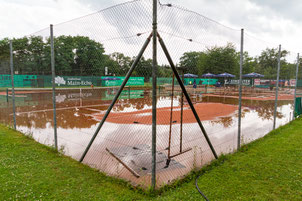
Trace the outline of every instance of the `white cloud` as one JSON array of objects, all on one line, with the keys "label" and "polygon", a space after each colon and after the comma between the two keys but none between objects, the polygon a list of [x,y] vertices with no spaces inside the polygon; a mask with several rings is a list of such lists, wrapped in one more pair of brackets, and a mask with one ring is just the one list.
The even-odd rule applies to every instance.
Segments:
[{"label": "white cloud", "polygon": [[21,37],[28,34],[32,33],[38,30],[49,26],[49,24],[54,24],[59,23],[63,21],[69,20],[76,17],[90,13],[91,11],[88,7],[76,1],[70,0],[60,0],[56,1],[52,0],[37,1],[39,0],[15,1],[14,0],[10,1],[0,0],[0,11],[1,15],[0,22],[1,31],[0,34],[0,38],[9,37]]},{"label": "white cloud", "polygon": [[[301,40],[302,24],[300,12],[302,8],[302,2],[297,0],[291,1],[280,0],[276,1],[272,1],[268,0],[264,1],[256,0],[213,0],[209,1],[205,0],[192,0],[190,1],[174,0],[172,4],[180,4],[191,10],[195,11],[230,27],[238,29],[244,28],[247,33],[249,33],[259,39],[258,43],[262,45],[272,46],[272,45],[276,46],[279,44],[288,49],[293,53],[301,51]],[[169,0],[161,0],[163,3],[172,2]]]},{"label": "white cloud", "polygon": [[[299,1],[289,3],[282,0],[277,1],[241,0],[190,0],[186,1],[180,0],[161,0],[162,4],[171,2],[202,14],[223,24],[238,30],[242,28],[247,32],[261,40],[247,37],[245,49],[252,49],[256,53],[261,48],[266,46],[275,47],[279,44],[281,44],[293,53],[300,51],[300,34],[302,31],[299,12],[297,12],[302,5]],[[0,38],[9,37],[21,37],[47,27],[51,24],[55,24],[73,19],[116,4],[124,2],[123,0],[47,0],[40,1],[36,0],[26,0],[28,1],[14,0],[8,1],[0,0],[1,5],[0,10],[1,15],[0,22]],[[144,15],[149,12],[142,11],[140,12],[135,8],[129,7],[125,15],[121,14],[121,10],[116,11],[116,15],[111,13],[109,14],[92,15],[95,19],[82,18],[74,23],[65,23],[61,30],[56,30],[58,35],[69,31],[71,35],[83,34],[101,41],[108,38],[118,36],[127,36],[151,29],[151,23]],[[169,8],[165,8],[167,12],[166,18],[166,22],[162,24],[162,29],[187,38],[192,38],[206,44],[202,48],[198,45],[191,45],[192,50],[201,49],[208,45],[222,44],[227,38],[238,43],[237,32],[232,32],[226,33],[224,28],[218,28],[209,23],[205,20],[193,19],[183,13],[170,12]],[[126,52],[132,50],[131,54],[136,51],[135,42],[142,43],[142,39],[132,41],[127,39],[121,42],[117,49]],[[181,54],[182,51],[190,49],[190,45],[184,41],[170,37],[170,44],[177,46],[177,55]],[[117,42],[107,42],[106,50],[113,52]],[[206,36],[206,31],[212,34]],[[45,30],[45,37],[49,31]],[[150,2],[152,0],[141,0]],[[219,38],[217,34],[222,35]],[[89,25],[92,29],[88,29]]]}]

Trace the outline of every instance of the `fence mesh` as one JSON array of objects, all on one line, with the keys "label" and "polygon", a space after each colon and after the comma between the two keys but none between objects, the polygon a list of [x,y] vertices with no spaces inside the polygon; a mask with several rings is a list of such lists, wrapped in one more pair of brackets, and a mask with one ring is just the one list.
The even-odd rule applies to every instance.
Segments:
[{"label": "fence mesh", "polygon": [[[55,90],[58,146],[65,154],[79,160],[106,112],[140,50],[152,31],[152,0],[136,0],[121,4],[60,24],[54,25],[55,76],[56,92]],[[238,128],[240,49],[241,31],[223,25],[197,13],[175,5],[158,3],[158,33],[163,40],[173,61],[177,68],[202,123],[218,155],[237,150]],[[83,162],[108,174],[125,179],[136,185],[147,187],[151,185],[152,90],[152,44],[150,43],[139,62],[87,154]],[[200,168],[214,159],[214,156],[175,77],[160,44],[158,44],[157,113],[157,163],[156,186],[160,187],[186,175],[191,171]],[[54,142],[54,132],[51,67],[50,30],[46,28],[23,38],[13,39],[14,59],[14,73],[16,92],[16,101],[17,129],[34,137],[39,142],[53,146]],[[241,130],[240,143],[244,144],[263,136],[273,129],[278,59],[278,44],[272,44],[244,33],[243,74],[255,72],[265,76],[243,76],[242,99]],[[276,127],[285,124],[293,118],[294,83],[296,66],[296,53],[282,47],[281,67],[276,116]],[[10,89],[7,96],[6,89],[11,87],[8,40],[4,38],[1,42],[0,62],[1,66],[1,86],[0,123],[13,124]],[[302,95],[299,78],[297,96]],[[206,73],[221,74],[218,78]],[[298,106],[301,112],[301,98]]]}]

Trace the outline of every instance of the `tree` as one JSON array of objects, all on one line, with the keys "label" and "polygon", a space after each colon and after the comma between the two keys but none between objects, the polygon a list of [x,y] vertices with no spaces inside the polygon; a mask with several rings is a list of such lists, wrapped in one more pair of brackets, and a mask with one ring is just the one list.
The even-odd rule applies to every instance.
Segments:
[{"label": "tree", "polygon": [[[109,57],[104,54],[104,49],[102,44],[83,36],[60,36],[54,38],[56,74],[61,75],[103,75],[104,73],[105,64],[109,62]],[[50,38],[44,39],[39,36],[31,36],[29,37],[25,37],[12,40],[14,53],[15,70],[20,74],[51,74],[50,60]],[[0,52],[1,64],[2,66],[4,61],[9,61],[9,39],[2,39],[0,42]]]},{"label": "tree", "polygon": [[[139,61],[137,66],[136,67],[134,72],[133,73],[134,76],[140,76],[145,78],[145,82],[149,81],[149,80],[152,75],[152,59],[147,59],[147,60],[143,57],[141,57],[140,61]],[[133,58],[132,64],[133,63],[135,58]]]},{"label": "tree", "polygon": [[[243,55],[243,61],[242,74],[247,74],[255,71],[255,68],[257,64],[257,60],[255,60],[255,58],[249,56],[248,52],[244,52]],[[238,53],[239,57],[238,61],[240,62],[240,53],[239,55]],[[238,74],[239,76],[239,73]]]},{"label": "tree", "polygon": [[168,65],[159,65],[158,68],[158,76],[161,77],[171,77],[172,74],[173,76],[173,72],[170,66]]},{"label": "tree", "polygon": [[197,63],[199,75],[210,72],[216,74],[227,72],[233,74],[238,74],[239,70],[239,66],[238,55],[234,46],[235,45],[233,45],[229,43],[224,47],[216,47],[216,46],[209,49],[204,53],[200,54],[200,56]]},{"label": "tree", "polygon": [[119,67],[117,69],[115,65],[114,64],[115,68],[116,69],[112,69],[112,74],[125,75],[129,71],[131,64],[132,61],[130,57],[126,56],[123,53],[115,52],[110,55],[110,59],[114,61],[118,64]]},{"label": "tree", "polygon": [[[111,59],[109,55],[104,55],[105,59],[105,61],[104,66],[107,67],[108,67],[108,74],[111,75],[122,76],[123,74],[121,73],[121,69],[118,63],[119,62],[117,62],[112,59]],[[105,76],[105,73],[104,74]]]},{"label": "tree", "polygon": [[[258,57],[257,58],[258,64],[256,67],[256,71],[262,74],[268,79],[276,79],[277,74],[278,60],[278,52],[277,48],[273,48],[271,49],[267,48],[267,49],[262,51],[260,56]],[[281,50],[281,55],[280,62],[283,69],[287,63],[285,59],[285,58],[289,52],[285,50],[284,50],[282,52]]]},{"label": "tree", "polygon": [[34,71],[34,74],[44,74],[45,71],[49,71],[50,67],[50,47],[47,47],[48,45],[44,43],[43,38],[38,36],[32,36],[28,38],[27,51],[29,52],[28,56],[28,60],[27,67],[32,70],[33,73]]},{"label": "tree", "polygon": [[181,67],[185,67],[185,73],[198,74],[197,64],[200,56],[201,56],[202,52],[185,52],[181,58],[180,59],[180,65]]},{"label": "tree", "polygon": [[29,39],[26,37],[22,37],[24,38],[14,39],[12,40],[14,55],[14,70],[21,74],[25,74],[28,72],[33,72],[32,65],[31,65],[29,57],[30,53],[27,49],[29,44]]},{"label": "tree", "polygon": [[76,56],[75,58],[75,53],[74,49],[75,49],[73,37],[71,36],[60,36],[55,38],[54,37],[55,56],[56,74],[59,75],[72,75],[75,71],[79,70],[72,67],[74,67]]},{"label": "tree", "polygon": [[7,38],[3,38],[5,39],[0,40],[0,59],[3,60],[9,60],[10,53],[9,50],[9,39]]},{"label": "tree", "polygon": [[104,50],[103,45],[92,40],[87,37],[79,36],[75,36],[77,37],[73,37],[74,49],[72,50],[74,53],[74,69],[77,69],[80,75],[104,75],[104,71],[106,62],[106,58],[104,54]]},{"label": "tree", "polygon": [[3,74],[9,74],[10,70],[9,69],[9,54],[10,56],[9,47],[9,39],[7,38],[2,39],[4,40],[0,40],[0,73]]}]

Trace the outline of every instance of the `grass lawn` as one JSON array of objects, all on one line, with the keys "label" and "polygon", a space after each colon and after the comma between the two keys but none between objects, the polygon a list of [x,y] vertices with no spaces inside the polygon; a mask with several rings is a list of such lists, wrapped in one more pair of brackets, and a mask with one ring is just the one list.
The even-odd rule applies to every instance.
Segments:
[{"label": "grass lawn", "polygon": [[[58,153],[52,149],[37,143],[19,133],[0,125],[0,200],[125,200],[203,200],[195,188],[195,177],[197,173],[193,174],[185,180],[163,189],[154,196],[129,187],[126,183],[106,176],[92,169]],[[198,183],[200,188],[210,200],[302,200],[302,119],[298,119],[276,130],[265,137],[244,147],[237,153],[221,157],[219,160],[206,167],[202,170],[203,174],[200,178]]]}]

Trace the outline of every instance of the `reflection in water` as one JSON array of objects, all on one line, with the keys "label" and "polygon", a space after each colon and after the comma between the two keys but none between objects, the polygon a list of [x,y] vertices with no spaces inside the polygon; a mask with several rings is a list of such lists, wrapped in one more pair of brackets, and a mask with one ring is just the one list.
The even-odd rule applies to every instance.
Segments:
[{"label": "reflection in water", "polygon": [[[110,104],[117,90],[100,90],[82,89],[80,90],[70,90],[60,91],[56,93],[57,109],[57,123],[59,128],[69,129],[76,128],[88,128],[99,122],[94,119],[93,115],[97,114],[104,113]],[[46,128],[46,124],[49,123],[53,124],[52,98],[52,94],[48,92],[43,93],[35,93],[19,94],[20,97],[16,97],[17,125],[32,128]],[[151,109],[152,103],[151,95],[149,90],[136,89],[132,90],[126,90],[123,91],[121,96],[111,112],[136,111],[147,109]],[[243,105],[242,115],[243,119],[247,113],[257,113],[257,116],[263,120],[272,120],[274,111],[274,101],[248,100],[242,100],[242,107]],[[196,103],[220,103],[234,105],[238,105],[238,99],[234,98],[216,97],[205,97],[197,96],[197,98],[193,96],[192,100]],[[11,103],[7,103],[1,98],[1,111],[0,116],[1,122],[6,123],[12,122],[8,116],[12,115]],[[237,117],[237,113],[233,115],[225,117],[221,117],[212,121],[213,124],[221,124],[225,127],[229,127],[233,125],[233,117]],[[158,107],[170,107],[170,97],[168,93],[158,96]],[[289,100],[278,101],[278,107],[293,103]],[[180,94],[176,95],[174,103],[174,106],[180,106]],[[281,119],[285,116],[279,111],[277,111],[277,118]]]},{"label": "reflection in water", "polygon": [[229,116],[230,117],[221,117],[217,120],[210,121],[214,124],[212,125],[219,123],[217,124],[221,124],[226,128],[232,126],[234,121],[233,122],[233,117]]}]

